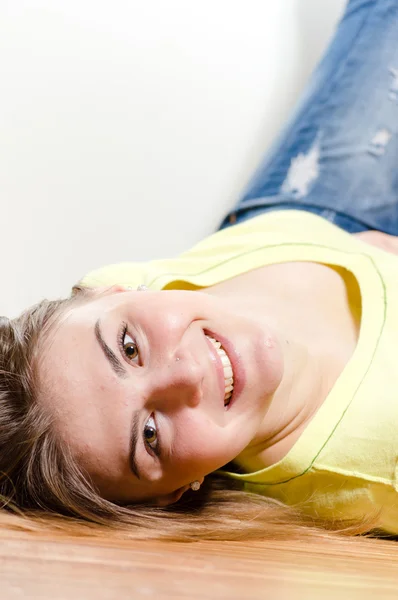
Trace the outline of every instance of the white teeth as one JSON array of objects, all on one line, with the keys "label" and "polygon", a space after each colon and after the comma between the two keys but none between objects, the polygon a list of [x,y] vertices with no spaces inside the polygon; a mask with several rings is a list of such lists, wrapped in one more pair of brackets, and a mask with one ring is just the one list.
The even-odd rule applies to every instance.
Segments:
[{"label": "white teeth", "polygon": [[221,354],[221,352],[219,352],[222,363],[224,367],[228,367],[230,366],[230,362],[229,359],[226,354]]},{"label": "white teeth", "polygon": [[228,392],[230,393],[225,394],[224,403],[224,407],[227,407],[230,403],[230,399],[232,395],[232,392]]},{"label": "white teeth", "polygon": [[222,347],[221,343],[213,338],[205,334],[214,346],[221,360],[223,366],[225,383],[225,389],[224,406],[228,406],[232,393],[234,387],[234,383],[232,367],[230,360],[224,349]]},{"label": "white teeth", "polygon": [[229,378],[233,377],[232,367],[224,367],[224,377],[225,379],[229,379]]}]

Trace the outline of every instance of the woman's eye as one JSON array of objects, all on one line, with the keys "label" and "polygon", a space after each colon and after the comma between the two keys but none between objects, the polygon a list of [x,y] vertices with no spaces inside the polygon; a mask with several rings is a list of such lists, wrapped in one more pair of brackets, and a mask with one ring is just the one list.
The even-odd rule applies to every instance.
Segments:
[{"label": "woman's eye", "polygon": [[143,432],[145,442],[156,454],[158,442],[158,437],[156,424],[154,419],[151,415],[145,424]]},{"label": "woman's eye", "polygon": [[138,357],[139,353],[137,344],[131,336],[125,331],[122,338],[122,345],[123,351],[126,357],[131,361],[135,361]]}]

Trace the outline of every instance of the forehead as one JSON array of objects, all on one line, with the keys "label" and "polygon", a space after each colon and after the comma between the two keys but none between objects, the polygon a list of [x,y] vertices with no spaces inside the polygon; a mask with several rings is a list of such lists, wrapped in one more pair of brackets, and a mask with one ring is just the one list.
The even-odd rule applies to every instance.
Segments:
[{"label": "forehead", "polygon": [[92,374],[93,366],[97,351],[93,334],[95,322],[103,312],[102,307],[103,302],[93,299],[71,307],[60,317],[43,343],[39,367],[41,387],[51,392],[56,391],[60,394],[72,391],[77,392],[82,382],[82,378],[87,377]]},{"label": "forehead", "polygon": [[122,392],[114,374],[107,363],[96,339],[94,327],[97,319],[110,316],[118,303],[110,296],[95,299],[70,308],[53,329],[45,343],[39,369],[41,395],[40,399],[55,417],[55,425],[62,438],[66,441],[75,455],[86,458],[90,457],[90,470],[94,471],[96,462],[104,469],[104,457],[109,449],[109,443],[122,435],[120,428],[115,426],[111,408],[110,399],[117,403],[117,395]]}]

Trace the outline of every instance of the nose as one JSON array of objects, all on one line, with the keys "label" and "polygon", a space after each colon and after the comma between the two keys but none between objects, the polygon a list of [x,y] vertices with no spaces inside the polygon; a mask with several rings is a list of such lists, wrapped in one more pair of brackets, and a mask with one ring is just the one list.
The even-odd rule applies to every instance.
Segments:
[{"label": "nose", "polygon": [[171,357],[161,365],[158,365],[149,375],[150,378],[148,399],[152,406],[165,411],[174,411],[184,406],[193,407],[197,406],[201,401],[203,392],[202,385],[204,376],[202,367],[198,361],[193,356],[180,354],[181,355]]}]

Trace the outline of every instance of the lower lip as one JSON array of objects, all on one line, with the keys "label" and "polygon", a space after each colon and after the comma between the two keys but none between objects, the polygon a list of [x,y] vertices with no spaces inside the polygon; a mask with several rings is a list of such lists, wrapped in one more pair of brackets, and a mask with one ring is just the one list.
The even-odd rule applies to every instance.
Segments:
[{"label": "lower lip", "polygon": [[246,376],[241,357],[236,350],[233,344],[226,338],[215,332],[205,331],[206,334],[220,342],[226,353],[231,363],[232,367],[234,382],[234,386],[229,404],[225,407],[228,412],[236,402],[242,391],[245,386],[246,380]]}]

